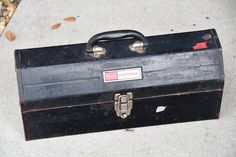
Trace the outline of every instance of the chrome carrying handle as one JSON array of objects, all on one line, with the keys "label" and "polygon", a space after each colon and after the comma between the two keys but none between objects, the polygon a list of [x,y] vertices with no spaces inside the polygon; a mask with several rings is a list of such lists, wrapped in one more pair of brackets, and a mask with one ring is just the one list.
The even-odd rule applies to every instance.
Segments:
[{"label": "chrome carrying handle", "polygon": [[[95,44],[102,40],[111,41],[121,39],[128,38],[132,37],[138,40],[139,41],[137,44],[137,42],[132,45],[136,46],[146,47],[148,46],[148,42],[144,35],[141,33],[137,31],[133,30],[117,30],[115,31],[110,31],[97,34],[90,38],[87,44],[86,51],[89,54],[95,54],[95,52],[96,52],[101,55],[107,52],[106,51],[104,48],[96,46]],[[99,57],[94,56],[94,57],[99,58]]]}]

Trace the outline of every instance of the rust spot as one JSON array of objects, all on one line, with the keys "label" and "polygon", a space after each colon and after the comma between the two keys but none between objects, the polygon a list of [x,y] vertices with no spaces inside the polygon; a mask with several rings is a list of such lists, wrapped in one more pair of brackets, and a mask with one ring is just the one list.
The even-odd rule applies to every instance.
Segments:
[{"label": "rust spot", "polygon": [[201,38],[206,41],[212,38],[211,34],[206,34]]}]

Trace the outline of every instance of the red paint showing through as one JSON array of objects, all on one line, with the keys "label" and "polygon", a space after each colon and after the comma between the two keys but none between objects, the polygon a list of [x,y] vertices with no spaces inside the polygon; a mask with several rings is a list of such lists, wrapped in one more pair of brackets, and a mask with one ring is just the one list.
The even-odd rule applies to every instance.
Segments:
[{"label": "red paint showing through", "polygon": [[220,115],[220,113],[216,113],[216,118],[219,119]]},{"label": "red paint showing through", "polygon": [[205,42],[199,42],[201,43],[196,43],[193,47],[192,46],[193,50],[204,49],[208,48],[207,43]]}]

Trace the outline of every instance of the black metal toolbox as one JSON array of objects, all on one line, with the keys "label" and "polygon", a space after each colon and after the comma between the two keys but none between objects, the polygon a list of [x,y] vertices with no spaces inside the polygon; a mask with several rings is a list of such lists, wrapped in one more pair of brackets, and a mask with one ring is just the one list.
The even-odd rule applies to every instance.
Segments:
[{"label": "black metal toolbox", "polygon": [[155,125],[182,122],[219,118],[220,107],[224,83],[224,77],[222,52],[218,37],[214,29],[165,35],[144,37],[141,33],[131,30],[124,30],[101,33],[94,36],[87,43],[61,46],[15,50],[15,60],[18,83],[20,103],[24,126],[26,140],[93,132]]}]

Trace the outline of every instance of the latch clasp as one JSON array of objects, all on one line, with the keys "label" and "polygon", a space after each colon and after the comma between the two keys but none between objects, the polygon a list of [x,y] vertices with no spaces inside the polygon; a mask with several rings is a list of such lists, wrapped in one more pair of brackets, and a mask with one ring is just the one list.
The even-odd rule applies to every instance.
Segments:
[{"label": "latch clasp", "polygon": [[114,109],[116,112],[117,116],[122,118],[124,119],[131,114],[131,111],[133,107],[133,96],[132,92],[128,92],[126,95],[116,94],[115,94],[114,98],[115,102],[114,105]]}]

